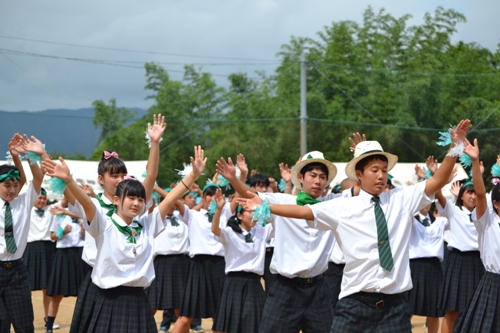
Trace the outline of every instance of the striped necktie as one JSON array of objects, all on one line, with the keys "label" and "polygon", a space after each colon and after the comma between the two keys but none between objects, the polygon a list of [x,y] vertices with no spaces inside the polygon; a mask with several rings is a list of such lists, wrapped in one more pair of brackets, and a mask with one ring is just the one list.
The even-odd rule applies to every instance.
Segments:
[{"label": "striped necktie", "polygon": [[174,216],[170,217],[166,217],[169,219],[170,219],[171,225],[174,226],[179,226],[178,219]]},{"label": "striped necktie", "polygon": [[245,242],[248,243],[253,243],[253,239],[251,233],[247,233],[245,236]]},{"label": "striped necktie", "polygon": [[15,253],[17,250],[17,246],[15,242],[13,231],[13,223],[12,214],[9,202],[5,202],[5,239],[8,253]]},{"label": "striped necktie", "polygon": [[430,225],[429,220],[426,216],[426,218],[424,218],[421,222],[422,225],[426,227],[429,227]]},{"label": "striped necktie", "polygon": [[394,264],[389,241],[387,224],[385,216],[380,205],[380,198],[377,196],[375,196],[370,200],[375,203],[374,208],[377,229],[378,243],[378,249],[381,267],[388,271],[392,270]]}]

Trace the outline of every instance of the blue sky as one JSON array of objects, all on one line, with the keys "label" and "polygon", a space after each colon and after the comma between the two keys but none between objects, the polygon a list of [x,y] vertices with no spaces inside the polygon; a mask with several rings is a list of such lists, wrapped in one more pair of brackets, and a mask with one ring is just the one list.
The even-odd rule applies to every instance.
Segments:
[{"label": "blue sky", "polygon": [[376,12],[383,7],[393,16],[414,15],[409,24],[420,24],[425,12],[433,12],[438,5],[456,10],[466,15],[467,23],[460,25],[454,39],[478,43],[495,51],[500,40],[500,21],[496,17],[500,11],[500,0],[463,1],[410,1],[380,0],[375,3],[371,1],[269,0],[248,1],[234,0],[147,0],[143,1],[115,0],[78,2],[57,0],[0,1],[0,110],[13,111],[25,110],[32,111],[54,108],[66,108],[73,109],[89,107],[94,100],[116,98],[119,106],[146,108],[152,102],[144,100],[147,93],[143,88],[145,84],[143,64],[148,61],[161,62],[175,80],[181,80],[183,64],[195,64],[214,74],[218,83],[225,84],[227,74],[244,71],[255,77],[254,71],[272,72],[277,64],[276,54],[282,44],[289,42],[291,36],[313,36],[333,21],[348,20],[361,21],[363,11],[371,4]]}]

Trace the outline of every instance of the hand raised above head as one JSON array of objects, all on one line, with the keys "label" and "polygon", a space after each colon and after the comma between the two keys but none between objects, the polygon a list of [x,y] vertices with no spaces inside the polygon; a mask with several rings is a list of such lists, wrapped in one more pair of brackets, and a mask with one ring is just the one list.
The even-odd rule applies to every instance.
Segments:
[{"label": "hand raised above head", "polygon": [[236,170],[231,158],[232,157],[229,157],[227,163],[226,161],[222,156],[216,163],[216,168],[218,173],[222,176],[229,181],[234,180],[236,177]]},{"label": "hand raised above head", "polygon": [[196,146],[194,146],[194,158],[192,157],[190,158],[192,166],[192,171],[194,174],[195,178],[199,177],[203,172],[204,168],[205,168],[207,159],[204,155],[204,151],[200,145]]},{"label": "hand raised above head", "polygon": [[153,142],[157,143],[161,141],[160,140],[167,126],[165,122],[165,117],[160,114],[156,115],[155,113],[153,116],[153,124],[149,123],[148,122],[147,131],[152,143]]}]

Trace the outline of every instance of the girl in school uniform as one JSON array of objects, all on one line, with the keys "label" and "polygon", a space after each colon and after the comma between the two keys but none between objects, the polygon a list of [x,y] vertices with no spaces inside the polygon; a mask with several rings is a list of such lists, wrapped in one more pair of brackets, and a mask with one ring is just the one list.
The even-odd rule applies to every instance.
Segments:
[{"label": "girl in school uniform", "polygon": [[409,245],[410,267],[413,287],[408,293],[411,310],[413,315],[423,316],[427,316],[427,327],[429,333],[437,333],[439,328],[439,317],[444,317],[444,310],[438,308],[438,298],[442,288],[443,274],[441,264],[444,252],[444,243],[443,239],[444,231],[448,226],[448,219],[441,217],[435,217],[430,210],[432,205],[428,205],[421,210],[418,214],[413,217],[413,227],[410,236]]},{"label": "girl in school uniform", "polygon": [[479,166],[479,151],[477,140],[474,140],[473,152],[467,152],[472,159],[473,178],[477,197],[476,202],[476,206],[472,214],[472,219],[477,230],[478,234],[478,238],[479,250],[481,254],[481,259],[486,269],[475,291],[470,304],[467,309],[457,321],[454,328],[454,332],[473,332],[477,333],[496,332],[500,331],[500,224],[500,183],[495,185],[491,193],[491,201],[493,212],[488,209],[488,200],[481,172]]},{"label": "girl in school uniform", "polygon": [[[156,277],[146,291],[154,314],[158,309],[165,310],[173,309],[178,317],[181,300],[183,296],[190,263],[189,256],[189,247],[188,230],[187,225],[179,221],[179,211],[176,210],[176,205],[172,207],[165,218],[166,222],[165,230],[156,237],[154,243],[155,254],[154,265],[155,273]],[[157,188],[156,191],[163,196],[162,201],[173,188],[168,188],[164,190]]]},{"label": "girl in school uniform", "polygon": [[455,204],[448,202],[444,197],[440,191],[436,191],[436,198],[438,202],[438,209],[442,216],[448,218],[450,232],[448,246],[450,253],[445,269],[442,291],[439,298],[437,307],[446,311],[442,325],[442,333],[451,333],[453,330],[453,326],[458,316],[467,309],[476,288],[484,271],[484,267],[481,261],[478,245],[478,234],[470,215],[476,204],[476,192],[472,181],[467,181],[461,187]]},{"label": "girl in school uniform", "polygon": [[226,227],[221,228],[219,222],[221,212],[225,205],[225,198],[219,189],[214,196],[217,201],[217,207],[211,229],[217,239],[224,246],[225,270],[226,276],[218,309],[214,319],[213,330],[221,332],[236,333],[254,333],[258,332],[266,299],[266,294],[260,281],[264,271],[266,247],[266,241],[274,237],[274,230],[271,224],[264,226],[256,226],[256,221],[252,221],[252,213],[243,209],[241,206],[237,206],[236,214],[229,218]]},{"label": "girl in school uniform", "polygon": [[42,290],[43,295],[44,317],[46,319],[51,298],[46,295],[46,289],[51,271],[56,249],[56,242],[50,238],[50,229],[52,225],[54,215],[49,212],[51,206],[47,206],[47,195],[46,190],[42,188],[40,195],[36,201],[31,211],[30,227],[28,235],[28,243],[23,258],[24,262],[27,267],[32,291],[38,290]]},{"label": "girl in school uniform", "polygon": [[[50,176],[59,178],[66,182],[69,189],[84,209],[89,223],[85,224],[86,231],[94,236],[98,250],[95,264],[92,274],[92,280],[100,289],[93,308],[88,332],[158,332],[144,288],[148,287],[155,277],[153,262],[153,248],[154,238],[164,229],[166,214],[185,190],[180,186],[174,189],[150,215],[143,215],[140,219],[136,218],[144,208],[146,197],[144,186],[138,180],[128,179],[118,183],[113,201],[116,207],[115,212],[109,216],[101,214],[82,189],[75,183],[64,160],[60,158],[61,164],[46,160],[43,163]],[[206,161],[203,151],[199,145],[195,150],[195,159],[191,158],[193,169],[181,182],[187,189],[203,171]]]},{"label": "girl in school uniform", "polygon": [[[185,290],[180,309],[180,315],[175,324],[173,333],[187,333],[193,318],[213,318],[217,310],[225,278],[224,269],[224,247],[215,239],[211,229],[214,214],[209,210],[209,206],[218,188],[215,184],[211,183],[204,186],[201,204],[202,208],[198,211],[189,209],[186,205],[179,207],[181,221],[187,224],[190,244],[190,252],[191,262]],[[225,205],[221,212],[220,223],[221,227],[225,227],[228,219],[232,214],[230,205]]]}]

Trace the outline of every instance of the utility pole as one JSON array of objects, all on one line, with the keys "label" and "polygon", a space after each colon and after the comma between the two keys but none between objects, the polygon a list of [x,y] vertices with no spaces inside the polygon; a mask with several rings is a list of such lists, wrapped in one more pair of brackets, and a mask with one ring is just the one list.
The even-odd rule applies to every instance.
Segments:
[{"label": "utility pole", "polygon": [[307,152],[307,95],[307,55],[304,51],[301,56],[301,65],[300,88],[300,153],[303,157]]}]

